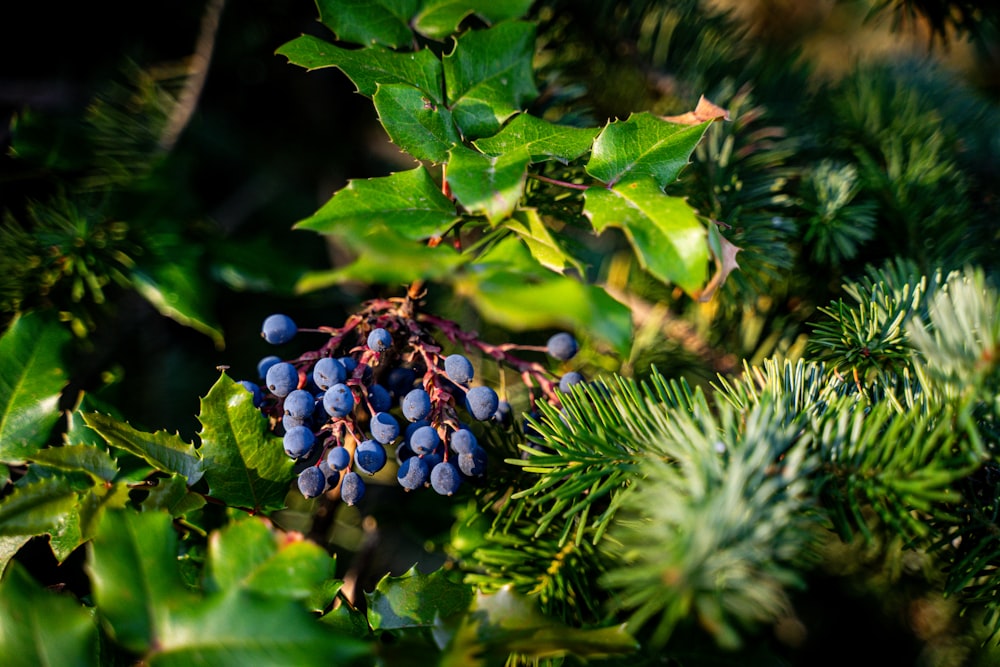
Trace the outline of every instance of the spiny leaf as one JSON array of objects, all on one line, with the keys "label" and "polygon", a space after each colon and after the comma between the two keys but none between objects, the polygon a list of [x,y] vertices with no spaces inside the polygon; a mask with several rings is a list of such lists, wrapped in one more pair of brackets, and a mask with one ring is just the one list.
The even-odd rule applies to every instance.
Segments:
[{"label": "spiny leaf", "polygon": [[110,482],[118,472],[117,462],[105,450],[97,447],[82,445],[66,445],[68,446],[44,448],[30,457],[31,461],[39,463],[62,470],[71,471],[81,471],[89,474],[99,480]]},{"label": "spiny leaf", "polygon": [[408,84],[379,83],[373,101],[381,123],[392,141],[403,150],[419,160],[440,163],[445,161],[451,148],[462,141],[449,110],[429,97],[425,92]]},{"label": "spiny leaf", "polygon": [[414,39],[408,23],[420,4],[420,0],[317,0],[316,4],[320,15],[320,21],[329,28],[342,40],[359,44],[380,44],[390,47],[400,47],[408,45]]},{"label": "spiny leaf", "polygon": [[524,105],[538,95],[533,79],[532,61],[534,50],[535,28],[533,24],[522,22],[505,22],[485,30],[470,31],[457,38],[454,50],[443,59],[448,104],[463,135],[469,140],[494,134],[505,120],[522,109]]},{"label": "spiny leaf", "polygon": [[536,210],[528,208],[521,208],[513,213],[503,224],[508,229],[518,235],[528,248],[534,258],[542,265],[557,273],[562,273],[568,268],[573,268],[583,274],[583,267],[579,261],[566,253]]},{"label": "spiny leaf", "polygon": [[681,170],[688,162],[692,153],[707,129],[709,121],[692,126],[667,122],[647,112],[631,114],[626,121],[615,121],[608,124],[594,142],[591,157],[586,166],[587,173],[610,185],[622,182],[651,178],[660,189],[676,180]]},{"label": "spiny leaf", "polygon": [[15,563],[9,569],[0,585],[0,654],[8,667],[37,667],[41,665],[57,665],[61,667],[94,667],[98,666],[98,629],[93,616],[69,595],[54,593],[45,589],[32,578],[20,564]]},{"label": "spiny leaf", "polygon": [[443,39],[456,32],[464,19],[474,14],[490,24],[504,20],[522,17],[531,8],[532,0],[491,0],[487,3],[480,0],[425,0],[418,14],[414,17],[413,24],[415,29],[422,34],[433,39]]},{"label": "spiny leaf", "polygon": [[640,264],[655,277],[666,284],[675,283],[690,294],[699,293],[706,280],[709,255],[705,229],[689,205],[682,199],[665,195],[653,179],[645,178],[622,183],[612,188],[590,188],[585,193],[585,213],[598,233],[610,226],[622,228],[635,251]]},{"label": "spiny leaf", "polygon": [[500,155],[521,147],[527,148],[533,162],[540,162],[553,159],[566,163],[583,155],[589,151],[600,128],[581,128],[558,125],[531,115],[522,113],[515,116],[495,135],[477,140],[473,144],[486,155]]},{"label": "spiny leaf", "polygon": [[361,49],[344,49],[311,35],[303,35],[279,47],[276,53],[287,57],[290,63],[312,70],[330,67],[335,67],[344,72],[356,86],[359,93],[370,98],[375,94],[378,84],[408,84],[420,90],[435,103],[443,104],[443,78],[441,61],[430,49],[424,49],[413,52],[402,52],[376,47]]},{"label": "spiny leaf", "polygon": [[0,503],[0,535],[12,536],[19,535],[40,535],[58,530],[76,509],[79,501],[79,489],[70,479],[60,476],[51,476],[24,484],[18,484]]},{"label": "spiny leaf", "polygon": [[375,630],[397,630],[407,628],[432,627],[437,620],[466,610],[472,601],[472,591],[468,585],[443,570],[438,570],[426,575],[420,574],[414,567],[400,577],[385,576],[367,596],[369,621]]},{"label": "spiny leaf", "polygon": [[110,445],[124,450],[145,460],[157,470],[184,475],[187,479],[189,486],[195,484],[204,474],[204,464],[198,451],[178,435],[160,431],[150,433],[137,430],[127,423],[99,413],[83,413],[84,422],[101,436]]},{"label": "spiny leaf", "polygon": [[509,153],[497,156],[486,156],[474,150],[459,146],[451,150],[447,174],[447,181],[457,200],[471,213],[485,215],[491,224],[495,225],[510,216],[523,196],[528,164],[530,159],[527,150],[522,146]]},{"label": "spiny leaf", "polygon": [[208,483],[211,495],[231,506],[263,511],[282,509],[291,482],[293,461],[285,454],[279,439],[270,433],[267,420],[259,410],[253,406],[252,395],[223,373],[201,402],[199,420],[203,426],[200,436],[202,441],[200,452],[204,458],[205,479]]},{"label": "spiny leaf", "polygon": [[51,314],[29,313],[17,317],[0,339],[0,460],[11,463],[20,463],[43,446],[59,417],[58,404],[60,394],[67,381],[60,356],[71,335]]}]

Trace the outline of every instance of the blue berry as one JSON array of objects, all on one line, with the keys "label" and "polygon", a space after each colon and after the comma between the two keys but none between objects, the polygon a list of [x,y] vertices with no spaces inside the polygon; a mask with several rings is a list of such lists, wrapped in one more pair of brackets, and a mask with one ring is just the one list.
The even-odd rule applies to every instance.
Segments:
[{"label": "blue berry", "polygon": [[449,379],[460,385],[466,386],[471,382],[474,376],[474,370],[470,361],[464,356],[460,354],[453,354],[446,357],[444,361],[444,369]]},{"label": "blue berry", "polygon": [[324,393],[323,400],[324,409],[331,417],[338,418],[346,417],[353,410],[355,403],[353,392],[346,384],[339,383],[332,386]]},{"label": "blue berry", "polygon": [[298,371],[291,363],[285,362],[279,362],[268,369],[265,380],[268,389],[275,395],[281,397],[286,396],[298,387],[299,380]]},{"label": "blue berry", "polygon": [[469,412],[476,420],[483,421],[489,419],[496,413],[499,403],[499,399],[496,393],[492,388],[484,386],[479,386],[469,390],[466,395],[466,407]]},{"label": "blue berry", "polygon": [[290,457],[295,459],[299,459],[307,456],[311,450],[315,442],[315,436],[310,428],[306,426],[295,426],[285,432],[283,439],[283,446],[286,454]]},{"label": "blue berry", "polygon": [[281,419],[282,426],[286,432],[296,426],[308,426],[310,421],[306,418],[302,418],[288,414],[284,414]]},{"label": "blue berry", "polygon": [[472,447],[478,445],[477,439],[471,430],[464,429],[459,429],[451,434],[449,441],[451,450],[457,454],[469,453]]},{"label": "blue berry", "polygon": [[375,412],[384,412],[388,410],[392,407],[392,398],[388,390],[380,384],[373,384],[368,391],[368,399],[372,409]]},{"label": "blue berry", "polygon": [[492,420],[505,427],[510,425],[513,421],[513,413],[511,404],[505,400],[500,400],[498,403],[498,407],[492,418]]},{"label": "blue berry", "polygon": [[372,476],[383,468],[387,459],[387,454],[382,444],[374,440],[366,440],[358,444],[355,453],[355,463],[360,470]]},{"label": "blue berry", "polygon": [[365,484],[361,476],[352,471],[344,475],[341,485],[341,497],[344,502],[351,506],[355,505],[364,496],[365,490]]},{"label": "blue berry", "polygon": [[371,434],[375,440],[384,445],[392,442],[400,435],[400,427],[398,422],[394,416],[386,412],[380,412],[373,415],[370,425]]},{"label": "blue berry", "polygon": [[261,335],[268,343],[275,344],[282,344],[291,340],[297,334],[297,327],[294,321],[286,315],[282,314],[272,314],[264,320],[262,327]]},{"label": "blue berry", "polygon": [[385,328],[374,328],[369,334],[367,338],[367,344],[370,349],[378,353],[388,350],[392,345],[392,336]]},{"label": "blue berry", "polygon": [[309,391],[302,389],[296,389],[289,393],[284,400],[283,407],[285,414],[299,419],[306,420],[311,417],[315,409],[315,398]]},{"label": "blue berry", "polygon": [[274,355],[268,355],[258,361],[257,368],[258,375],[260,379],[265,379],[268,369],[272,366],[282,361],[281,357]]},{"label": "blue berry", "polygon": [[421,487],[427,482],[429,473],[425,462],[420,457],[414,456],[403,461],[400,466],[397,475],[397,480],[402,487],[408,491],[414,490]]},{"label": "blue berry", "polygon": [[569,371],[560,378],[559,389],[564,393],[569,393],[571,386],[584,382],[584,378],[581,373],[574,371]]},{"label": "blue berry", "polygon": [[256,383],[246,380],[241,380],[238,382],[252,394],[252,401],[255,408],[259,408],[263,401],[264,396],[262,391]]},{"label": "blue berry", "polygon": [[416,373],[412,368],[400,366],[392,369],[387,376],[385,382],[391,394],[396,397],[400,397],[404,396],[411,390],[416,379]]},{"label": "blue berry", "polygon": [[575,338],[570,334],[565,332],[561,332],[553,335],[548,339],[546,347],[548,354],[556,359],[564,361],[572,358],[578,351],[578,344]]},{"label": "blue berry", "polygon": [[353,357],[349,356],[345,356],[343,357],[339,357],[338,360],[343,366],[346,372],[349,374],[353,373],[356,368],[358,364],[357,360]]},{"label": "blue berry", "polygon": [[409,440],[409,445],[412,451],[419,456],[431,453],[437,447],[440,442],[440,437],[437,431],[430,425],[420,427],[414,431]]},{"label": "blue berry", "polygon": [[347,373],[345,368],[339,360],[328,357],[322,357],[315,364],[312,371],[312,377],[313,381],[319,389],[325,391],[335,384],[344,383],[347,378]]},{"label": "blue berry", "polygon": [[428,426],[430,423],[426,420],[418,420],[407,425],[404,432],[404,439],[406,443],[409,443],[411,437],[414,432],[418,429],[423,426]]},{"label": "blue berry", "polygon": [[430,480],[432,488],[440,495],[451,496],[457,491],[461,483],[461,476],[459,471],[451,462],[440,462],[431,469]]},{"label": "blue berry", "polygon": [[308,499],[321,495],[326,488],[327,479],[323,472],[317,466],[310,466],[302,471],[299,475],[297,481],[298,488],[304,497]]},{"label": "blue berry", "polygon": [[458,466],[460,471],[468,477],[480,477],[486,474],[487,456],[485,450],[480,446],[474,445],[467,454],[459,454],[458,459]]},{"label": "blue berry", "polygon": [[431,408],[431,404],[430,397],[427,391],[422,388],[415,388],[407,393],[402,402],[402,409],[404,417],[410,421],[415,422],[424,419],[430,414]]},{"label": "blue berry", "polygon": [[326,457],[326,461],[330,468],[336,471],[340,471],[346,469],[350,464],[350,452],[344,447],[339,445],[330,449]]}]

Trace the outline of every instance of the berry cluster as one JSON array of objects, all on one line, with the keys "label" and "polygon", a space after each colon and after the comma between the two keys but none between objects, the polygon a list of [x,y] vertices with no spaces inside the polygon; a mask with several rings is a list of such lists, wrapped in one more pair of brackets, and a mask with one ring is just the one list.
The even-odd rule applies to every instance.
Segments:
[{"label": "berry cluster", "polygon": [[437,329],[452,345],[475,351],[519,372],[524,383],[556,402],[558,389],[564,391],[584,378],[573,370],[557,378],[542,365],[513,356],[513,350],[543,350],[561,362],[570,359],[579,351],[576,339],[568,333],[554,334],[545,347],[487,344],[452,322],[423,313],[415,314],[415,298],[372,300],[342,326],[302,330],[285,314],[272,314],[263,321],[261,334],[266,342],[279,346],[292,340],[301,330],[328,336],[320,348],[288,360],[272,354],[261,359],[256,370],[264,385],[246,380],[240,381],[253,395],[254,404],[270,417],[275,431],[281,433],[284,450],[289,457],[307,463],[298,476],[298,489],[308,499],[336,489],[343,501],[353,506],[365,495],[365,479],[383,470],[392,454],[398,466],[397,481],[407,492],[428,486],[440,494],[450,496],[464,483],[483,479],[487,470],[487,454],[466,419],[485,424],[505,426],[511,424],[512,408],[492,387],[475,383],[475,368],[464,353],[446,354],[430,332]]}]

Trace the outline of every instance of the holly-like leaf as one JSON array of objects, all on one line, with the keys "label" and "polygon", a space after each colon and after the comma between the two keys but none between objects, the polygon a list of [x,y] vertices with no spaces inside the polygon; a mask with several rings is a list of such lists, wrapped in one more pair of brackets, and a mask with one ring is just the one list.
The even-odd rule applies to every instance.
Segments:
[{"label": "holly-like leaf", "polygon": [[591,156],[586,166],[587,173],[611,186],[620,182],[651,179],[661,188],[675,181],[707,129],[710,121],[691,126],[665,121],[647,112],[633,114],[625,121],[614,121],[605,126],[594,142]]},{"label": "holly-like leaf", "polygon": [[80,489],[73,481],[63,476],[54,475],[32,480],[21,480],[0,502],[0,536],[40,535],[58,531],[77,509]]},{"label": "holly-like leaf", "polygon": [[117,642],[134,652],[143,652],[160,643],[164,631],[171,626],[170,621],[173,611],[191,605],[195,598],[185,587],[178,565],[178,546],[170,515],[165,512],[137,512],[119,511],[105,513],[92,543],[88,563],[94,598],[101,615],[111,628]]},{"label": "holly-like leaf", "polygon": [[223,349],[225,344],[222,331],[210,316],[209,291],[203,281],[199,279],[198,261],[194,249],[189,252],[172,252],[169,261],[155,262],[133,270],[131,275],[134,288],[163,315],[183,325],[191,328],[209,337],[218,349]]},{"label": "holly-like leaf", "polygon": [[537,210],[530,208],[521,208],[513,213],[511,217],[504,222],[504,227],[514,232],[525,244],[536,261],[543,266],[558,273],[562,273],[568,268],[572,268],[583,274],[583,269],[580,262],[565,252],[544,222]]},{"label": "holly-like leaf", "polygon": [[707,278],[709,253],[705,229],[693,210],[683,199],[665,195],[654,180],[646,178],[621,183],[610,189],[592,187],[586,191],[584,211],[598,233],[609,227],[616,227],[623,230],[635,252],[640,265],[657,279],[666,284],[676,284],[690,294],[699,294]]},{"label": "holly-like leaf", "polygon": [[365,232],[348,235],[335,234],[336,238],[355,255],[356,259],[349,264],[333,270],[308,272],[300,280],[297,286],[298,292],[307,292],[343,283],[357,281],[367,284],[385,284],[392,285],[407,284],[419,279],[438,280],[451,275],[468,260],[448,245],[430,245],[405,238],[381,225],[374,225]]},{"label": "holly-like leaf", "polygon": [[189,485],[195,484],[204,474],[204,464],[198,451],[178,435],[160,431],[152,433],[137,430],[127,423],[99,413],[84,413],[83,418],[86,424],[100,435],[110,445],[138,456],[160,471],[180,474],[186,477]]},{"label": "holly-like leaf", "polygon": [[307,229],[326,234],[338,232],[345,236],[361,235],[375,226],[382,226],[407,239],[418,240],[440,235],[459,219],[453,203],[445,196],[424,167],[366,180],[352,180],[314,214],[296,224],[295,229]]},{"label": "holly-like leaf", "polygon": [[372,644],[343,635],[328,625],[318,622],[299,601],[281,597],[267,597],[239,588],[232,588],[223,593],[211,596],[202,603],[177,610],[169,625],[159,637],[156,650],[146,656],[149,667],[189,667],[193,665],[210,665],[214,667],[286,667],[291,664],[300,667],[328,667],[332,665],[350,665],[362,658],[369,658],[360,664],[371,664]]},{"label": "holly-like leaf", "polygon": [[287,57],[290,63],[312,70],[331,67],[335,67],[344,72],[355,85],[359,93],[370,98],[375,94],[378,84],[408,84],[418,89],[435,104],[443,104],[443,73],[440,59],[429,49],[403,52],[376,47],[360,49],[344,49],[311,35],[303,35],[280,47],[275,53]]},{"label": "holly-like leaf", "polygon": [[66,328],[51,315],[40,313],[27,313],[16,318],[0,339],[0,461],[19,464],[44,446],[53,427],[59,418],[58,404],[61,392],[67,381],[60,355],[71,337]]},{"label": "holly-like leaf", "polygon": [[432,627],[438,618],[450,616],[467,609],[474,598],[470,586],[444,570],[437,570],[429,574],[420,574],[414,567],[400,577],[384,576],[371,593],[367,594],[369,622],[375,630],[397,630],[405,628]]},{"label": "holly-like leaf", "polygon": [[528,151],[532,162],[540,162],[553,159],[566,163],[575,159],[590,151],[595,138],[601,128],[582,128],[558,125],[537,117],[522,113],[511,118],[498,133],[490,137],[480,138],[473,143],[479,150],[488,155],[502,155],[524,146]]},{"label": "holly-like leaf", "polygon": [[403,150],[419,160],[440,163],[445,161],[451,148],[462,141],[449,110],[431,99],[422,91],[408,84],[379,84],[373,99],[381,123],[392,141]]},{"label": "holly-like leaf", "polygon": [[98,629],[92,614],[67,594],[58,594],[42,588],[20,564],[14,563],[8,570],[0,586],[0,652],[7,667],[36,667],[42,665],[57,665],[61,667],[89,667],[98,665]]},{"label": "holly-like leaf", "polygon": [[471,667],[504,664],[507,655],[514,653],[535,658],[554,657],[570,654],[583,659],[595,659],[632,654],[638,649],[639,645],[623,626],[583,629],[568,626],[543,615],[532,600],[516,593],[508,586],[492,594],[478,593],[467,614],[442,620],[435,629],[435,636],[438,643],[447,647],[439,664],[448,667],[466,666]]},{"label": "holly-like leaf", "polygon": [[422,34],[433,39],[443,39],[457,31],[461,23],[469,16],[475,15],[490,24],[509,19],[519,18],[525,15],[533,3],[531,0],[425,0],[419,12],[414,18],[413,23],[415,29]]},{"label": "holly-like leaf", "polygon": [[101,448],[84,445],[68,445],[60,447],[52,447],[40,450],[30,457],[31,461],[43,464],[60,470],[85,472],[100,481],[109,482],[114,478],[118,471],[117,463],[108,452]]},{"label": "holly-like leaf", "polygon": [[409,23],[420,4],[420,0],[316,0],[321,22],[333,31],[342,40],[359,44],[380,44],[390,47],[401,47],[410,44],[413,38]]},{"label": "holly-like leaf", "polygon": [[496,225],[511,215],[523,196],[530,156],[524,147],[520,147],[509,153],[497,156],[488,156],[462,146],[452,149],[447,172],[447,181],[456,199],[469,213],[485,215],[492,225]]},{"label": "holly-like leaf", "polygon": [[284,452],[280,439],[270,433],[266,417],[253,404],[252,395],[239,384],[223,373],[206,396],[201,399],[201,410],[198,418],[202,425],[200,452],[204,460],[205,478],[212,496],[231,506],[266,511],[281,509],[291,481],[293,461]]},{"label": "holly-like leaf", "polygon": [[157,484],[149,489],[148,493],[141,505],[143,511],[154,511],[163,510],[169,512],[171,516],[178,517],[198,509],[206,504],[205,498],[200,494],[191,492],[188,488],[185,478],[178,475],[157,480]]},{"label": "holly-like leaf", "polygon": [[514,21],[501,23],[489,29],[469,31],[459,37],[452,52],[443,58],[448,105],[465,139],[475,139],[495,134],[504,122],[538,95],[533,78],[533,61],[535,34],[534,24]]},{"label": "holly-like leaf", "polygon": [[332,558],[319,545],[291,534],[283,538],[270,529],[263,520],[250,518],[233,522],[221,530],[212,533],[209,544],[208,579],[206,586],[218,590],[242,588],[264,595],[304,600],[331,575]]}]

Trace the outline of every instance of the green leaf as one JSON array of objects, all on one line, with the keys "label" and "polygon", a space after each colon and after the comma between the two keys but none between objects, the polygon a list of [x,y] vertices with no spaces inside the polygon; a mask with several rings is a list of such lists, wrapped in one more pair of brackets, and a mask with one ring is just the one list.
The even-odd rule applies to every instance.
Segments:
[{"label": "green leaf", "polygon": [[685,166],[711,121],[693,125],[679,124],[665,121],[647,112],[633,114],[625,121],[615,121],[608,124],[600,133],[594,143],[592,154],[585,168],[590,175],[610,185],[622,182],[651,178],[661,189],[676,180],[681,170]]},{"label": "green leaf", "polygon": [[316,0],[321,22],[329,28],[342,40],[362,44],[380,44],[391,47],[401,47],[412,43],[413,35],[408,23],[419,7],[419,0]]},{"label": "green leaf", "polygon": [[653,179],[645,178],[618,184],[613,189],[591,188],[586,191],[584,211],[598,233],[609,227],[618,227],[624,231],[642,267],[663,283],[674,283],[692,295],[698,294],[707,279],[709,252],[705,229],[693,210],[683,199],[665,195]]},{"label": "green leaf", "polygon": [[448,245],[432,246],[405,238],[381,225],[375,225],[365,232],[348,236],[335,236],[357,256],[352,263],[334,270],[311,272],[305,274],[297,285],[298,292],[306,292],[342,283],[356,281],[367,284],[405,285],[419,279],[436,280],[449,277],[468,260]]},{"label": "green leaf", "polygon": [[223,373],[201,402],[199,420],[202,424],[200,452],[204,458],[205,477],[212,496],[231,506],[266,511],[281,509],[293,478],[292,470],[293,462],[284,452],[280,439],[270,434],[267,418],[253,405],[251,393]]},{"label": "green leaf", "polygon": [[584,269],[577,260],[566,253],[545,224],[536,209],[523,208],[514,212],[511,218],[504,222],[504,226],[518,235],[528,248],[532,255],[538,263],[555,272],[562,273],[568,268],[574,268],[582,274]]},{"label": "green leaf", "polygon": [[118,472],[117,462],[102,448],[84,445],[67,445],[60,447],[52,447],[40,450],[30,457],[31,461],[43,464],[57,469],[69,471],[82,471],[101,481],[110,482]]},{"label": "green leaf", "polygon": [[503,122],[516,113],[538,95],[533,78],[533,62],[535,31],[534,24],[523,22],[505,22],[488,29],[466,32],[456,40],[455,49],[443,59],[448,104],[464,137],[474,139],[495,134]]},{"label": "green leaf", "polygon": [[411,170],[394,173],[384,177],[350,181],[313,215],[297,223],[294,229],[307,229],[326,234],[338,232],[347,237],[363,234],[377,224],[383,226],[407,239],[418,240],[440,235],[459,219],[453,203],[442,192],[425,168],[421,166]]},{"label": "green leaf", "polygon": [[442,569],[425,575],[412,568],[400,577],[384,576],[371,593],[367,593],[369,622],[374,630],[397,630],[407,628],[432,627],[439,618],[445,617],[467,610],[473,598],[472,589],[458,578]]},{"label": "green leaf", "polygon": [[510,152],[520,147],[526,147],[533,163],[554,159],[566,163],[575,159],[590,151],[600,128],[581,128],[557,125],[529,114],[521,113],[512,118],[496,135],[476,140],[474,144],[479,150],[489,155],[499,155]]},{"label": "green leaf", "polygon": [[84,413],[83,418],[86,424],[103,437],[108,444],[138,456],[160,471],[180,474],[186,477],[190,486],[194,484],[204,475],[204,464],[198,451],[178,435],[160,431],[150,433],[137,430],[127,423],[99,413]]},{"label": "green leaf", "polygon": [[276,53],[287,57],[291,63],[311,70],[333,67],[342,70],[355,85],[359,93],[370,98],[375,94],[378,84],[408,84],[420,90],[435,103],[442,105],[444,89],[441,60],[428,48],[412,52],[401,52],[375,47],[347,50],[310,35],[304,35],[287,43],[278,49]]},{"label": "green leaf", "polygon": [[209,546],[208,575],[210,585],[217,590],[243,588],[263,595],[305,600],[331,575],[332,560],[325,550],[313,542],[276,534],[261,520],[249,518],[234,522],[211,535]]},{"label": "green leaf", "polygon": [[450,149],[461,141],[450,111],[427,96],[426,92],[407,84],[380,84],[372,98],[381,123],[392,141],[403,150],[419,160],[440,163],[444,162]]},{"label": "green leaf", "polygon": [[98,629],[93,616],[70,596],[51,592],[37,583],[19,563],[13,563],[0,584],[0,654],[6,667],[35,667],[52,665],[62,667],[85,667],[98,665]]},{"label": "green leaf", "polygon": [[18,483],[11,492],[0,501],[0,535],[10,536],[39,535],[57,531],[76,510],[79,499],[79,488],[69,479],[62,476],[49,476],[24,483]]},{"label": "green leaf", "polygon": [[150,667],[189,667],[193,665],[210,665],[214,667],[285,667],[292,665],[299,667],[328,667],[332,665],[346,665],[371,654],[372,644],[343,635],[327,625],[318,622],[299,601],[278,597],[264,597],[249,591],[236,588],[212,597],[203,603],[178,610],[160,637],[157,649],[147,657]]},{"label": "green leaf", "polygon": [[0,576],[6,570],[8,565],[20,549],[31,539],[32,535],[18,535],[4,536],[0,535]]},{"label": "green leaf", "polygon": [[110,627],[116,642],[134,652],[143,652],[160,643],[164,632],[172,626],[171,616],[176,610],[189,606],[195,597],[185,588],[177,560],[178,546],[170,515],[165,512],[140,512],[105,512],[92,543],[88,566],[92,581],[94,598],[100,614]]},{"label": "green leaf", "polygon": [[497,156],[487,156],[459,145],[452,150],[447,172],[447,181],[458,202],[471,213],[485,215],[491,224],[495,225],[510,216],[523,196],[528,164],[530,159],[525,147],[516,148],[513,152]]},{"label": "green leaf", "polygon": [[223,349],[225,344],[223,334],[218,325],[212,322],[209,314],[211,310],[205,283],[199,277],[200,273],[197,266],[196,249],[188,252],[171,254],[169,260],[153,263],[131,273],[134,288],[163,315],[183,325],[191,328],[209,337],[218,349]]},{"label": "green leaf", "polygon": [[519,18],[525,15],[532,5],[532,0],[425,0],[418,14],[414,17],[413,24],[415,29],[422,34],[433,39],[443,39],[456,32],[464,19],[472,15],[476,15],[488,23],[495,23],[503,20]]},{"label": "green leaf", "polygon": [[59,418],[58,404],[61,392],[67,381],[61,358],[61,352],[70,339],[69,331],[50,314],[28,313],[16,318],[0,339],[0,461],[19,464],[45,444],[53,427]]},{"label": "green leaf", "polygon": [[442,621],[436,629],[436,637],[439,644],[447,642],[445,654],[439,664],[446,667],[504,664],[504,660],[511,652],[534,658],[555,657],[571,654],[584,660],[631,654],[638,650],[640,644],[621,626],[587,629],[574,628],[544,616],[537,608],[533,601],[506,587],[493,594],[477,593],[474,603],[467,614]]},{"label": "green leaf", "polygon": [[169,512],[171,516],[178,517],[198,509],[205,505],[206,500],[201,494],[190,492],[184,476],[174,475],[169,477],[157,480],[157,484],[149,489],[148,495],[142,502],[141,507],[143,511],[156,511],[163,510]]}]

